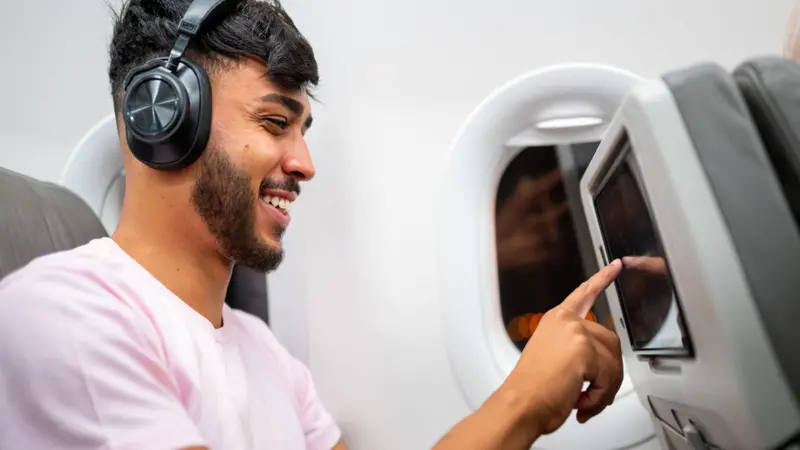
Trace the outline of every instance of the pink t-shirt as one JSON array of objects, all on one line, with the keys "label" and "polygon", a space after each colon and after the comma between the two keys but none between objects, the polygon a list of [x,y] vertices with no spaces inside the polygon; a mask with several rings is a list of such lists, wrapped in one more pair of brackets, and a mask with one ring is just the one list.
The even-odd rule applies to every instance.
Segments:
[{"label": "pink t-shirt", "polygon": [[217,329],[149,274],[110,239],[104,237],[72,250],[41,257],[0,281],[0,449],[120,450],[127,449],[175,450],[192,446],[204,446],[214,450],[308,449],[329,450],[339,441],[341,432],[318,398],[308,369],[281,346],[265,324],[256,317],[224,306],[222,327]]}]

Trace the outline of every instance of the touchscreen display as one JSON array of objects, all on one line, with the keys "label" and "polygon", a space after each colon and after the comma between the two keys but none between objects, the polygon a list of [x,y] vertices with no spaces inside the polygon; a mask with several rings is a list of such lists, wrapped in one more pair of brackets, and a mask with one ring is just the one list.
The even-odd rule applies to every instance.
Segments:
[{"label": "touchscreen display", "polygon": [[624,269],[615,282],[633,349],[639,351],[671,350],[676,351],[689,350],[682,328],[682,320],[662,244],[642,192],[631,169],[630,163],[632,156],[628,143],[622,153],[622,160],[613,169],[605,184],[595,198],[595,204],[609,259],[623,259]]}]

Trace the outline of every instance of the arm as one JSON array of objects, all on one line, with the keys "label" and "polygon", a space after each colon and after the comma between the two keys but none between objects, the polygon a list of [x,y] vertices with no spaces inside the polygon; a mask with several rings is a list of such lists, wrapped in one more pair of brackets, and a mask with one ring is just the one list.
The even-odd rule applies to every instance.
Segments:
[{"label": "arm", "polygon": [[181,404],[177,385],[160,356],[158,342],[144,320],[120,299],[87,276],[62,269],[39,269],[3,284],[0,288],[0,342],[4,343],[0,357],[0,373],[4,374],[0,387],[0,442],[7,448],[57,448],[67,450],[106,448],[116,450],[151,448],[204,450],[205,443]]},{"label": "arm", "polygon": [[[622,362],[619,340],[615,334],[601,325],[584,319],[596,298],[618,276],[622,263],[615,261],[583,284],[558,306],[545,314],[531,339],[524,349],[517,365],[504,383],[476,412],[459,423],[435,446],[434,450],[503,449],[528,449],[542,435],[552,433],[564,423],[573,409],[578,409],[577,420],[583,424],[613,402],[622,381]],[[590,382],[589,388],[582,392],[584,382]]]},{"label": "arm", "polygon": [[522,393],[504,385],[487,400],[477,411],[460,422],[445,435],[434,448],[434,450],[477,449],[528,449],[541,434],[531,409]]}]

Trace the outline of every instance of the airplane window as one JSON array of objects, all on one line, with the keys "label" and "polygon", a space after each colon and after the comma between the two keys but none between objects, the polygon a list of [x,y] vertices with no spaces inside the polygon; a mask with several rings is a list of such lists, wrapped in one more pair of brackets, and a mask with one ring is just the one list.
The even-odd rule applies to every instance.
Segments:
[{"label": "airplane window", "polygon": [[[509,337],[521,351],[535,330],[543,314],[558,304],[598,268],[580,233],[588,233],[577,193],[579,180],[589,163],[597,143],[568,146],[559,150],[555,147],[530,147],[523,150],[512,160],[500,180],[496,199],[495,222],[500,301],[503,319]],[[613,329],[613,323],[603,296],[598,301],[586,319],[598,321]],[[568,158],[560,157],[566,150]]]}]

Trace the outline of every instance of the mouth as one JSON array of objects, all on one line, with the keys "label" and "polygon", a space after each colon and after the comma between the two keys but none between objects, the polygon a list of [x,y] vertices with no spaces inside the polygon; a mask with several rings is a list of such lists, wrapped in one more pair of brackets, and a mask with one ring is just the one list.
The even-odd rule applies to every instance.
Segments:
[{"label": "mouth", "polygon": [[262,207],[275,223],[284,228],[290,223],[290,213],[293,202],[296,198],[296,194],[289,192],[268,190],[260,192],[259,201]]},{"label": "mouth", "polygon": [[272,207],[276,209],[282,213],[287,215],[290,213],[292,201],[285,198],[279,196],[269,195],[260,196],[260,200],[267,205]]}]

